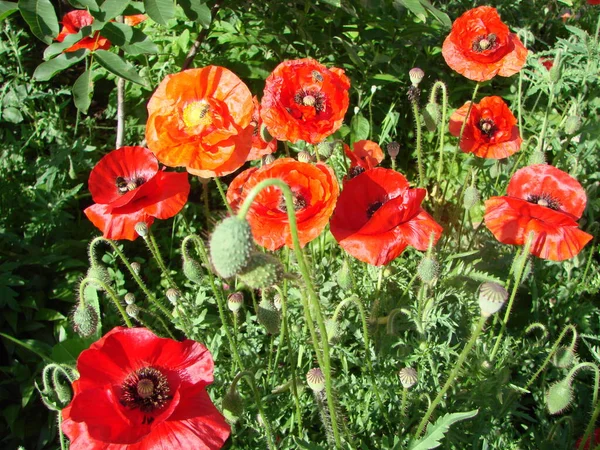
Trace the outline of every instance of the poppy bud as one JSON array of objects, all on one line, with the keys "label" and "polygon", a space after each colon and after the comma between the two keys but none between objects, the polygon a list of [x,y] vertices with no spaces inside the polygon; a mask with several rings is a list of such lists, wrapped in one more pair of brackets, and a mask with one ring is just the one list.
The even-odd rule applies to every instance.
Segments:
[{"label": "poppy bud", "polygon": [[431,256],[424,256],[420,262],[417,268],[417,275],[422,282],[430,284],[435,281],[438,276],[439,272],[439,264],[435,258]]},{"label": "poppy bud", "polygon": [[264,165],[268,165],[273,163],[276,159],[272,154],[267,154],[269,155],[265,155],[263,158],[262,164]]},{"label": "poppy bud", "polygon": [[197,261],[191,258],[186,258],[184,255],[183,270],[184,275],[190,280],[194,282],[200,284],[203,278],[203,272],[202,265]]},{"label": "poppy bud", "polygon": [[209,244],[211,260],[215,270],[222,278],[229,278],[239,273],[248,265],[253,248],[253,240],[250,225],[246,220],[233,216],[225,219],[216,226],[210,238]]},{"label": "poppy bud", "polygon": [[426,127],[427,127],[428,131],[432,132],[436,130],[441,116],[440,108],[438,104],[434,102],[429,102],[426,106],[422,113]]},{"label": "poppy bud", "polygon": [[176,289],[172,288],[169,288],[166,292],[166,296],[170,303],[174,306],[176,306],[178,300],[181,296],[180,292]]},{"label": "poppy bud", "polygon": [[580,130],[582,123],[581,119],[579,116],[573,115],[567,118],[565,122],[564,129],[565,133],[569,135],[571,135],[575,134]]},{"label": "poppy bud", "polygon": [[263,253],[253,253],[248,264],[238,276],[239,279],[249,287],[253,289],[265,289],[277,284],[282,280],[284,271],[281,262],[275,257],[271,255]]},{"label": "poppy bud", "polygon": [[528,160],[528,165],[546,164],[546,160],[544,152],[537,150],[535,150],[530,156]]},{"label": "poppy bud", "polygon": [[126,306],[126,312],[128,316],[132,318],[136,318],[138,317],[140,312],[140,308],[136,305],[134,304],[130,304]]},{"label": "poppy bud", "polygon": [[70,384],[66,384],[60,380],[60,371],[55,369],[53,373],[52,380],[53,390],[58,400],[62,405],[66,406],[71,401],[72,395]]},{"label": "poppy bud", "polygon": [[409,72],[409,77],[412,84],[412,86],[417,87],[420,83],[425,75],[423,70],[419,68],[415,67],[416,68],[412,68]]},{"label": "poppy bud", "polygon": [[323,141],[316,146],[316,151],[321,158],[326,159],[330,157],[333,151],[333,149],[335,144],[336,143],[332,142]]},{"label": "poppy bud", "polygon": [[[107,269],[104,265],[97,263],[93,263],[87,271],[86,278],[90,278],[97,279],[107,285],[110,281],[110,277],[109,273]],[[103,289],[98,283],[90,283],[95,285],[97,289]]]},{"label": "poppy bud", "polygon": [[574,363],[576,358],[575,353],[571,348],[562,346],[564,347],[559,347],[552,357],[552,361],[555,366],[559,368],[567,368],[571,367]]},{"label": "poppy bud", "polygon": [[265,123],[261,124],[259,132],[262,140],[268,143],[272,141],[274,139],[273,138],[264,124]]},{"label": "poppy bud", "polygon": [[341,267],[337,274],[337,280],[338,284],[342,289],[349,292],[352,288],[351,273],[351,269],[350,264],[345,258]]},{"label": "poppy bud", "polygon": [[309,163],[312,161],[312,157],[309,153],[305,151],[301,151],[300,153],[299,151],[297,158],[299,162],[308,163]]},{"label": "poppy bud", "polygon": [[73,323],[73,329],[82,337],[89,337],[96,333],[99,319],[96,310],[91,306],[78,304],[78,305],[74,312],[72,317]]},{"label": "poppy bud", "polygon": [[280,318],[278,313],[269,300],[262,299],[258,306],[257,317],[258,322],[265,327],[268,333],[274,335],[279,333],[280,327]]},{"label": "poppy bud", "polygon": [[472,208],[478,204],[480,200],[480,195],[478,189],[474,186],[470,186],[465,189],[463,197],[463,204],[464,208],[468,210]]},{"label": "poppy bud", "polygon": [[568,377],[565,379],[555,383],[548,389],[546,396],[546,404],[550,414],[559,414],[569,407],[573,399],[573,392],[570,378]]},{"label": "poppy bud", "polygon": [[126,304],[129,305],[134,304],[135,302],[135,298],[134,294],[130,293],[127,293],[124,298]]},{"label": "poppy bud", "polygon": [[398,156],[400,149],[400,144],[395,141],[391,141],[387,146],[387,152],[389,156],[393,159],[394,159]]},{"label": "poppy bud", "polygon": [[480,285],[478,300],[482,317],[489,317],[500,310],[508,298],[508,293],[504,287],[497,283],[491,282],[485,282]]},{"label": "poppy bud", "polygon": [[244,300],[243,294],[240,292],[236,292],[229,295],[227,300],[227,304],[230,311],[234,313],[238,313],[236,312],[239,311],[243,304]]},{"label": "poppy bud", "polygon": [[320,368],[313,368],[308,371],[306,375],[307,383],[311,390],[316,393],[324,391],[325,385],[325,378]]},{"label": "poppy bud", "polygon": [[562,69],[561,52],[559,51],[556,55],[553,66],[552,67],[548,72],[551,83],[555,83],[559,81],[561,77]]},{"label": "poppy bud", "polygon": [[328,342],[331,344],[337,341],[339,336],[339,328],[338,324],[335,320],[331,319],[327,319],[325,322],[325,326],[328,339]]},{"label": "poppy bud", "polygon": [[134,228],[138,235],[144,238],[147,236],[148,232],[148,225],[144,222],[139,222],[137,223],[136,223]]},{"label": "poppy bud", "polygon": [[418,373],[414,368],[406,367],[399,371],[399,375],[400,381],[404,389],[409,389],[417,384],[418,380]]},{"label": "poppy bud", "polygon": [[139,275],[141,271],[141,264],[137,262],[132,262],[131,265],[131,267],[133,271],[136,275]]},{"label": "poppy bud", "polygon": [[244,409],[243,404],[243,400],[239,394],[236,389],[229,389],[222,399],[222,412],[225,418],[231,423],[236,423],[239,419],[242,414]]}]

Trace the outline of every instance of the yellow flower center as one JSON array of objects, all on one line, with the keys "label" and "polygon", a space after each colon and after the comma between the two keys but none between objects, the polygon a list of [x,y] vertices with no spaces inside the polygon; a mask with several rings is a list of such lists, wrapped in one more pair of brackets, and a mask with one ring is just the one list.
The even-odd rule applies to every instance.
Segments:
[{"label": "yellow flower center", "polygon": [[183,120],[186,126],[190,128],[194,128],[200,125],[207,126],[212,123],[212,117],[210,113],[210,105],[206,101],[203,100],[192,102],[186,105],[183,110]]}]

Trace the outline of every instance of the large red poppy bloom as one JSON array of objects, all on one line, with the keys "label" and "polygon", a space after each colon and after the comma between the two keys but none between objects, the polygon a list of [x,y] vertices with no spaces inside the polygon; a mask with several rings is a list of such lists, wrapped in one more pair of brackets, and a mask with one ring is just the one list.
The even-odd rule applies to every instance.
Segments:
[{"label": "large red poppy bloom", "polygon": [[90,221],[103,232],[104,237],[111,239],[122,239],[135,240],[138,235],[135,230],[135,223],[144,222],[150,227],[155,218],[162,219],[170,218],[178,213],[186,203],[190,188],[186,173],[170,173],[160,170],[156,158],[149,150],[142,147],[123,147],[104,156],[92,170],[89,179],[88,186],[95,204],[85,209],[84,212]]},{"label": "large red poppy bloom", "polygon": [[277,66],[267,79],[261,105],[261,116],[270,134],[278,140],[294,142],[302,140],[312,144],[317,144],[340,128],[349,104],[348,90],[351,84],[342,69],[334,68],[329,69],[312,59],[303,59],[286,61]]},{"label": "large red poppy bloom", "polygon": [[405,177],[394,170],[382,168],[375,168],[366,171],[345,183],[330,223],[331,232],[342,248],[359,260],[378,266],[387,264],[400,255],[408,245],[422,251],[428,248],[430,236],[433,232],[435,243],[439,238],[443,229],[420,206],[426,194],[425,189],[417,188],[411,189]]},{"label": "large red poppy bloom", "polygon": [[[63,16],[62,23],[63,27],[56,39],[59,42],[63,42],[65,38],[69,35],[78,33],[83,27],[90,26],[94,20],[93,16],[86,10],[74,10],[67,13]],[[67,52],[73,52],[83,48],[92,51],[99,49],[106,50],[112,45],[109,40],[99,35],[99,32],[95,32],[92,36],[85,37],[64,51]]]},{"label": "large red poppy bloom", "polygon": [[146,131],[147,145],[162,163],[169,166],[185,166],[190,173],[206,178],[225,175],[234,171],[241,167],[247,159],[252,145],[252,135],[254,128],[251,124],[254,107],[249,89],[234,73],[223,67],[209,66],[204,68],[187,70],[165,77],[148,103],[149,116]]},{"label": "large red poppy bloom", "polygon": [[[479,157],[495,159],[506,158],[519,150],[522,142],[517,124],[517,120],[501,97],[495,96],[483,97],[480,102],[473,105],[460,142],[460,147],[463,152],[472,153]],[[466,116],[471,102],[467,102],[451,115],[449,128],[452,135],[459,136],[461,128]]]},{"label": "large red poppy bloom", "polygon": [[[250,169],[240,174],[231,184],[228,190],[227,197],[233,208],[238,207],[252,188],[265,179],[274,178],[281,179],[290,186],[294,196],[294,203],[300,243],[302,247],[318,236],[326,226],[334,208],[339,194],[339,188],[333,169],[322,163],[313,164],[300,162],[290,158],[283,158],[258,169]],[[291,248],[293,246],[285,202],[281,190],[274,185],[263,190],[257,195],[247,216],[255,241],[260,245],[272,251],[280,248],[285,245]]]},{"label": "large red poppy bloom", "polygon": [[593,237],[579,229],[577,222],[584,210],[587,201],[585,192],[579,183],[568,174],[550,165],[538,164],[519,169],[512,177],[507,188],[507,196],[493,197],[486,201],[484,218],[486,226],[500,242],[512,245],[524,245],[530,233],[534,234],[530,252],[534,255],[544,259],[559,261],[571,258],[578,254]]},{"label": "large red poppy bloom", "polygon": [[248,156],[247,160],[256,160],[261,158],[266,155],[273,153],[277,150],[277,140],[273,138],[270,142],[266,142],[262,137],[260,131],[262,124],[262,120],[260,116],[260,104],[256,96],[253,97],[254,110],[251,123],[254,128],[252,138],[252,147]]},{"label": "large red poppy bloom", "polygon": [[484,81],[492,79],[496,75],[507,77],[519,72],[524,64],[527,56],[527,50],[515,34],[509,32],[508,28],[501,20],[495,8],[487,6],[480,6],[466,12],[454,22],[450,33],[443,43],[442,54],[446,62],[453,70],[474,81]]},{"label": "large red poppy bloom", "polygon": [[70,440],[70,450],[105,450],[220,449],[229,436],[230,428],[213,404],[206,391],[206,386],[213,382],[213,361],[210,353],[205,346],[192,340],[178,341],[158,337],[145,328],[129,328],[116,327],[81,353],[77,361],[77,369],[81,377],[73,383],[74,397],[70,404],[62,411],[63,417],[62,430]]}]

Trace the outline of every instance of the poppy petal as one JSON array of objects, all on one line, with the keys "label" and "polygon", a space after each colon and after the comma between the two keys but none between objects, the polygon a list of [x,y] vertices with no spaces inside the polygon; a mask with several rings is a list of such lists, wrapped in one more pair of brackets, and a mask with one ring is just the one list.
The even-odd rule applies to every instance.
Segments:
[{"label": "poppy petal", "polygon": [[117,240],[123,239],[130,240],[134,240],[139,236],[135,230],[135,225],[139,222],[143,222],[150,226],[154,222],[154,218],[148,215],[145,211],[141,210],[132,213],[122,214],[113,214],[111,206],[102,204],[94,204],[83,211],[87,217],[96,227],[102,231],[104,237],[108,239]]}]

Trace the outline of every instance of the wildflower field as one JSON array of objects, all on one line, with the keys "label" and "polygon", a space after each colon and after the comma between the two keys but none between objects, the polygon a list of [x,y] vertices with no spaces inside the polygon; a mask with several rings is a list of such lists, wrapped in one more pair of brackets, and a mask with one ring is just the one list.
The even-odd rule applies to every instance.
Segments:
[{"label": "wildflower field", "polygon": [[0,448],[9,450],[382,449],[580,450],[600,449],[600,0],[503,0],[492,2],[457,0],[335,0],[254,2],[249,0],[0,0],[0,325]]}]

